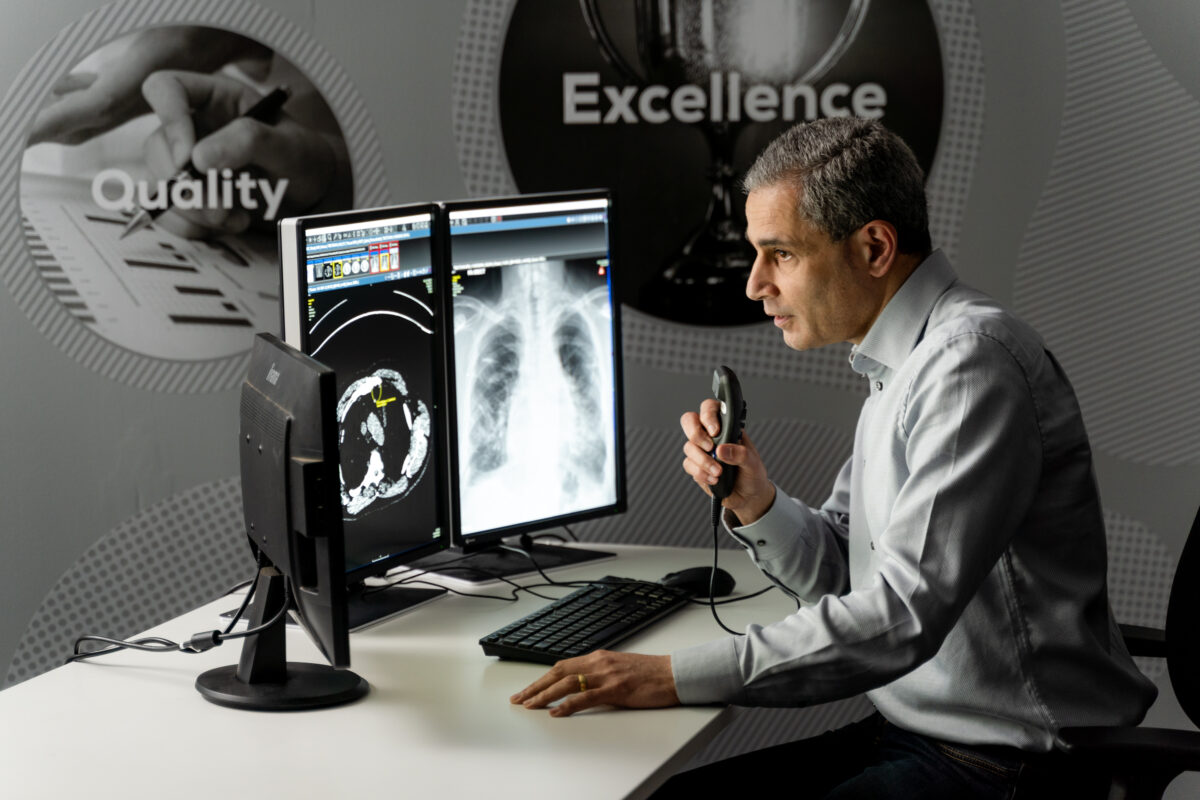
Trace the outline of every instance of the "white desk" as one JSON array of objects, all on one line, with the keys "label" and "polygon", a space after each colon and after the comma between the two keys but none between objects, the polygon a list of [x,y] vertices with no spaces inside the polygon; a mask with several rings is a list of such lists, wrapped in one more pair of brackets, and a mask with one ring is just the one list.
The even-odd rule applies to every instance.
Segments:
[{"label": "white desk", "polygon": [[[14,798],[261,798],[508,798],[618,798],[646,796],[715,735],[726,722],[727,709],[702,707],[639,711],[596,709],[563,720],[508,704],[507,697],[542,673],[543,666],[484,657],[478,638],[546,602],[526,595],[517,604],[449,596],[352,636],[352,669],[371,683],[371,693],[352,705],[316,711],[273,713],[239,711],[209,704],[192,688],[196,675],[209,668],[237,662],[241,644],[230,643],[199,655],[126,652],[65,666],[0,692],[0,796]],[[711,563],[711,550],[608,545],[620,558],[553,572],[556,581],[609,575],[655,579],[672,570]],[[706,606],[694,605],[627,641],[621,649],[659,653],[722,636]],[[795,606],[775,590],[751,601],[720,607],[723,620],[735,629],[780,618]],[[178,618],[152,631],[177,641],[220,625],[216,613],[231,606],[228,597]],[[737,578],[737,593],[754,591],[767,584],[741,552],[723,550],[720,564]],[[288,660],[322,661],[306,635],[297,629],[288,633]]]}]

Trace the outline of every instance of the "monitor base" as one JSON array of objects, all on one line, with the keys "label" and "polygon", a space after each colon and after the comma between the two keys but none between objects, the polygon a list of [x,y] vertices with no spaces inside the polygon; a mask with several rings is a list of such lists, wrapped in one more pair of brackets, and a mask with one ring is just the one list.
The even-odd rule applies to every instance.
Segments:
[{"label": "monitor base", "polygon": [[288,579],[273,566],[260,567],[254,598],[249,610],[249,625],[260,630],[242,640],[242,652],[238,663],[208,670],[196,678],[195,688],[205,699],[222,706],[244,710],[285,711],[316,709],[339,705],[359,699],[369,691],[369,684],[357,674],[322,664],[287,661],[285,611],[289,603]]},{"label": "monitor base", "polygon": [[539,567],[543,572],[597,560],[615,558],[615,553],[595,550],[538,543],[533,543],[527,552],[501,545],[470,553],[465,553],[453,549],[440,552],[411,563],[410,567],[440,574],[453,579],[476,584],[537,573]]},{"label": "monitor base", "polygon": [[246,710],[287,711],[323,708],[353,702],[368,693],[369,684],[356,673],[314,663],[286,662],[286,676],[282,682],[246,683],[237,676],[238,665],[223,666],[204,672],[196,680],[196,689],[208,700],[218,705]]}]

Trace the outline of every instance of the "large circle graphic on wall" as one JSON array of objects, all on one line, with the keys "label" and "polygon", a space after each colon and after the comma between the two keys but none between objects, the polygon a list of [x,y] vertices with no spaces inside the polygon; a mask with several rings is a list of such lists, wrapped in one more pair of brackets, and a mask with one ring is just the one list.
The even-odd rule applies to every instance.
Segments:
[{"label": "large circle graphic on wall", "polygon": [[359,173],[382,177],[380,150],[357,96],[328,54],[285,20],[240,0],[211,4],[199,15],[187,3],[125,4],[106,10],[102,24],[91,14],[60,33],[26,67],[10,91],[0,128],[4,159],[20,177],[14,197],[0,196],[0,234],[22,240],[3,264],[3,278],[17,301],[44,334],[86,366],[122,382],[158,391],[201,392],[226,390],[240,382],[253,333],[279,329],[276,221],[287,216],[378,204],[387,200],[384,180],[357,181]]},{"label": "large circle graphic on wall", "polygon": [[930,10],[922,0],[881,3],[867,0],[761,0],[747,4],[713,0],[671,0],[667,2],[590,0],[568,5],[555,0],[516,0],[500,59],[499,108],[504,147],[514,180],[522,192],[601,186],[614,189],[621,231],[615,256],[624,266],[621,301],[664,319],[706,325],[731,325],[765,320],[760,306],[745,299],[744,287],[754,253],[744,241],[744,201],[736,181],[766,143],[795,122],[830,116],[877,117],[909,143],[927,174],[933,162],[942,118],[943,74],[937,31]]}]

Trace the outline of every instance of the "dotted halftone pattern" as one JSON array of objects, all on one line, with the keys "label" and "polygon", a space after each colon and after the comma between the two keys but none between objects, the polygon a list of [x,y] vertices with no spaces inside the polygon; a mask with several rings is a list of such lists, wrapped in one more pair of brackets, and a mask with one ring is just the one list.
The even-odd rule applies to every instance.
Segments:
[{"label": "dotted halftone pattern", "polygon": [[[585,541],[629,543],[664,546],[707,546],[711,541],[710,503],[682,469],[684,437],[680,431],[630,427],[626,433],[628,513],[576,524],[571,527]],[[826,425],[789,419],[755,420],[754,435],[762,456],[777,484],[792,496],[817,506],[825,500],[839,469],[852,450],[853,437]],[[722,537],[723,547],[740,547],[729,537]]]},{"label": "dotted halftone pattern", "polygon": [[1050,171],[1022,242],[1013,296],[1015,310],[1039,330],[1062,362],[1069,367],[1095,447],[1143,465],[1175,466],[1200,464],[1200,364],[1195,343],[1200,337],[1200,285],[1192,255],[1200,250],[1200,227],[1195,224],[1200,166],[1200,103],[1171,73],[1146,40],[1128,6],[1118,0],[1064,0],[1063,9],[1066,78],[1061,126]]},{"label": "dotted halftone pattern", "polygon": [[28,130],[44,99],[61,76],[98,47],[127,33],[157,25],[175,24],[207,25],[235,31],[259,41],[304,71],[335,113],[354,165],[355,203],[361,207],[385,204],[389,191],[379,143],[369,113],[350,80],[333,59],[309,34],[274,12],[242,0],[213,0],[199,4],[190,0],[167,0],[150,3],[133,0],[92,11],[58,33],[19,73],[0,107],[0,252],[11,254],[0,266],[0,274],[15,300],[43,335],[78,362],[113,380],[150,391],[177,393],[219,392],[239,385],[248,362],[249,336],[246,352],[216,359],[178,360],[155,358],[119,346],[87,328],[42,280],[25,243],[19,209],[19,179]]},{"label": "dotted halftone pattern", "polygon": [[1105,511],[1105,519],[1108,547],[1110,601],[1117,619],[1123,623],[1155,627],[1162,627],[1165,623],[1169,594],[1176,562],[1161,539],[1150,531],[1144,524],[1111,511]]},{"label": "dotted halftone pattern", "polygon": [[[230,478],[192,488],[143,510],[99,539],[62,575],[34,615],[16,650],[3,686],[20,682],[62,664],[77,637],[87,633],[125,639],[218,597],[236,583],[254,577],[256,567],[246,539],[241,507],[240,480]],[[179,636],[191,635],[192,631],[180,631]]]},{"label": "dotted halftone pattern", "polygon": [[[1162,541],[1142,523],[1111,511],[1105,511],[1108,548],[1108,581],[1110,601],[1116,620],[1121,623],[1160,628],[1164,626],[1176,561]],[[1136,658],[1139,669],[1152,680],[1161,683],[1167,675],[1165,658]]]},{"label": "dotted halftone pattern", "polygon": [[502,47],[507,24],[516,0],[467,0],[454,58],[452,80],[452,121],[460,167],[468,192],[474,196],[509,195],[518,192],[508,164],[500,133],[498,106],[498,81]]},{"label": "dotted halftone pattern", "polygon": [[[769,324],[737,328],[680,325],[625,307],[623,330],[626,355],[631,361],[667,371],[692,374],[710,369],[714,360],[735,365],[743,377],[797,379],[858,393],[866,393],[859,376],[845,368],[845,348],[834,347],[796,354],[781,346],[779,334]],[[935,240],[952,258],[957,248],[957,236],[970,187],[983,124],[984,84],[982,51],[970,0],[934,0],[930,5],[939,29],[947,84],[940,144],[927,186],[930,205],[930,227]],[[517,0],[468,0],[455,54],[452,87],[453,127],[463,178],[471,195],[501,195],[518,192],[505,154],[499,126],[498,83],[500,60],[507,24]]]},{"label": "dotted halftone pattern", "polygon": [[939,31],[945,79],[943,122],[938,149],[927,183],[931,239],[953,260],[956,255],[959,232],[972,181],[983,129],[986,87],[982,49],[972,4],[967,0],[934,0],[930,3]]}]

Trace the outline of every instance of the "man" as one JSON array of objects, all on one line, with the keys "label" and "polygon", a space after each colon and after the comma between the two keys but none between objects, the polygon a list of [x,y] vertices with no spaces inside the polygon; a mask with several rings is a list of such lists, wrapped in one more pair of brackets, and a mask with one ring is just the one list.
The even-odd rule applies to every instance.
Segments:
[{"label": "man", "polygon": [[1104,527],[1087,438],[1072,388],[1036,333],[985,296],[960,283],[942,252],[931,251],[921,170],[906,145],[876,122],[833,118],[792,128],[767,147],[745,178],[747,236],[758,254],[746,287],[795,350],[851,341],[851,367],[870,381],[852,452],[824,506],[812,509],[774,487],[749,435],[709,456],[719,424],[713,400],[683,416],[685,469],[706,492],[727,463],[739,467],[733,493],[723,501],[730,530],[768,577],[804,604],[796,613],[771,625],[664,656],[600,652],[562,662],[512,700],[535,709],[564,698],[550,713],[562,717],[597,704],[638,707],[720,702],[747,705],[808,705],[866,692],[879,713],[848,728],[676,776],[663,790],[684,791],[790,778],[805,797],[1007,797],[1069,784],[1073,797],[1084,796],[1086,775],[1053,755],[1055,733],[1060,726],[1139,723],[1156,690],[1133,666],[1111,618],[1107,600]]}]

